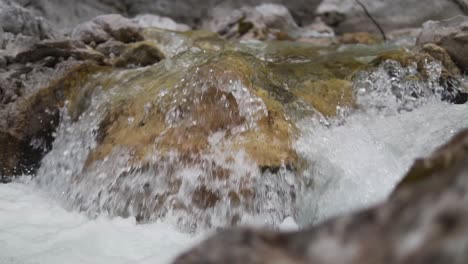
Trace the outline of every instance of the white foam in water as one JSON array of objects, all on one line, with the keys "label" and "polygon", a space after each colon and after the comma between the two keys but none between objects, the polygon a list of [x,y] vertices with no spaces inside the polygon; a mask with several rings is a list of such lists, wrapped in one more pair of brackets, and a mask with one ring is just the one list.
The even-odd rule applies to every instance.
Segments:
[{"label": "white foam in water", "polygon": [[333,216],[369,206],[384,200],[391,192],[395,186],[413,162],[415,158],[429,155],[435,148],[449,139],[458,131],[468,126],[468,120],[465,115],[468,111],[468,105],[452,105],[437,101],[431,101],[425,105],[412,111],[386,116],[370,112],[352,114],[343,125],[336,125],[329,128],[319,125],[311,126],[309,121],[301,124],[303,135],[297,143],[297,149],[312,164],[307,174],[311,179],[312,190],[303,200],[303,211],[298,220],[299,224],[317,223]]},{"label": "white foam in water", "polygon": [[19,183],[0,185],[0,264],[26,264],[99,263],[105,264],[110,263],[168,263],[181,252],[201,239],[201,235],[195,236],[179,232],[171,225],[161,222],[145,225],[136,225],[134,218],[123,219],[119,218],[110,219],[102,216],[93,221],[79,213],[67,211],[54,200],[31,185]]}]

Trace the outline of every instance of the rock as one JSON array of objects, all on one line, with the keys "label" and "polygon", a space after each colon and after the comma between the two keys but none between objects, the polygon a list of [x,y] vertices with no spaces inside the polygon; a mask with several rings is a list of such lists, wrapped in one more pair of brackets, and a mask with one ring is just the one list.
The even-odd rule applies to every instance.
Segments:
[{"label": "rock", "polygon": [[131,15],[150,13],[170,17],[176,21],[181,22],[193,27],[195,26],[199,26],[204,18],[211,16],[210,11],[216,8],[231,11],[242,7],[243,6],[256,6],[266,2],[270,3],[283,5],[291,11],[295,19],[296,19],[302,24],[308,24],[314,20],[314,12],[320,1],[318,0],[300,0],[296,1],[278,0],[272,0],[268,1],[260,0],[227,0],[222,2],[214,0],[205,0],[201,1],[197,0],[188,0],[179,2],[175,2],[171,0],[161,0],[157,2],[149,0],[143,0],[141,1],[133,1],[128,3],[128,13]]},{"label": "rock", "polygon": [[[156,1],[150,0],[129,1],[125,0],[84,0],[80,1],[68,0],[61,1],[53,0],[37,0],[33,1],[21,0],[15,0],[15,1],[33,11],[36,15],[44,17],[52,22],[60,28],[67,30],[72,28],[99,15],[108,14],[121,14],[127,16],[135,16],[141,14],[154,14],[171,18],[180,23],[184,23],[192,27],[198,27],[206,16],[210,16],[209,12],[221,3],[217,0],[187,0],[183,1],[161,0]],[[272,0],[267,2],[285,5],[292,13],[295,18],[302,24],[308,24],[314,20],[314,11],[321,0],[301,0],[297,1],[277,0]],[[221,2],[222,8],[229,10],[236,9],[248,5],[253,6],[265,3],[264,0],[229,0]]]},{"label": "rock", "polygon": [[103,54],[107,57],[115,58],[121,55],[127,47],[128,44],[112,39],[109,40],[101,44],[97,45],[96,50],[97,51]]},{"label": "rock", "polygon": [[59,29],[64,32],[66,32],[78,25],[94,18],[100,15],[121,13],[125,15],[127,12],[124,1],[120,0],[82,0],[78,1],[70,0],[65,0],[61,1],[55,0],[36,0],[32,1],[24,0],[13,0],[18,4],[32,11],[35,15],[43,17],[50,21]]},{"label": "rock", "polygon": [[429,158],[417,161],[406,177],[387,202],[373,208],[331,220],[317,226],[307,228],[298,232],[280,233],[248,229],[233,229],[222,231],[177,258],[174,264],[211,263],[281,263],[285,264],[312,263],[395,263],[400,264],[437,262],[462,264],[468,261],[468,210],[466,206],[468,199],[468,130],[454,137],[449,143],[438,150]]},{"label": "rock", "polygon": [[90,60],[102,63],[105,57],[100,53],[88,48],[80,42],[67,40],[61,40],[59,41],[55,40],[53,41],[44,41],[39,43],[35,45],[30,49],[26,51],[20,53],[15,57],[15,61],[21,63],[36,62],[44,59],[48,57],[60,58],[67,59],[72,57],[78,60]]},{"label": "rock", "polygon": [[[430,19],[435,20],[448,18],[454,16],[464,14],[460,8],[454,1],[448,0],[431,1],[429,5],[427,1],[411,0],[361,0],[371,15],[381,26],[387,32],[393,30],[404,28],[418,27],[424,22]],[[324,0],[319,6],[316,13],[323,18],[326,23],[334,28],[339,35],[348,32],[371,32],[376,34],[380,34],[376,26],[366,15],[361,7],[357,4],[355,0]],[[439,12],[439,10],[444,10],[444,12]]]},{"label": "rock", "polygon": [[10,66],[9,76],[0,76],[0,90],[4,92],[3,97],[0,102],[0,145],[3,146],[0,156],[0,174],[3,178],[25,174],[33,174],[38,167],[43,156],[50,150],[54,137],[53,133],[58,125],[60,116],[60,110],[64,105],[65,100],[69,99],[74,93],[78,93],[84,76],[96,70],[94,64],[88,62],[84,63],[73,61],[66,61],[59,64],[55,68],[45,68],[35,64],[33,69],[20,64],[16,73],[12,68],[14,64]]},{"label": "rock", "polygon": [[450,55],[456,64],[464,71],[468,71],[468,49],[466,44],[468,40],[468,17],[464,16],[457,16],[446,20],[438,21],[429,21],[424,23],[422,31],[418,38],[417,44],[421,46],[428,43],[433,43],[445,49]]},{"label": "rock", "polygon": [[0,54],[0,69],[3,69],[7,66],[8,62],[7,58],[6,58]]},{"label": "rock", "polygon": [[27,36],[35,37],[41,39],[47,39],[54,38],[57,34],[50,24],[43,18],[34,16],[30,11],[15,4],[3,4],[4,6],[0,8],[0,28],[2,28],[2,31],[11,33],[15,35],[21,34]]},{"label": "rock", "polygon": [[[429,95],[434,94],[442,100],[457,104],[464,104],[467,100],[467,95],[460,87],[460,78],[459,71],[453,68],[453,64],[448,59],[444,63],[433,57],[428,53],[416,53],[401,51],[382,53],[370,63],[375,66],[380,65],[389,76],[395,77],[390,83],[391,86],[396,84],[411,88],[405,91],[401,91],[398,89],[390,89],[404,93],[395,95],[401,99],[406,98],[402,101],[406,101],[411,105],[417,102],[417,98],[423,98]],[[438,57],[443,55],[442,50],[438,49],[435,51],[429,51]],[[425,83],[422,85],[407,85],[415,81]],[[367,86],[365,82],[360,84],[363,88]],[[400,69],[401,66],[408,68],[406,69]],[[427,46],[427,50],[431,49]],[[407,70],[413,68],[415,70]]]},{"label": "rock", "polygon": [[[326,118],[335,116],[339,105],[351,109],[355,106],[350,78],[356,69],[365,65],[350,56],[335,53],[324,55],[325,49],[297,43],[268,43],[260,47],[250,47],[221,39],[212,33],[196,31],[180,33],[168,32],[173,38],[185,40],[189,48],[158,63],[143,68],[109,69],[100,75],[94,75],[86,80],[87,87],[100,87],[104,101],[95,101],[100,105],[98,117],[93,117],[96,127],[94,145],[79,158],[87,161],[66,177],[70,176],[68,198],[70,203],[91,214],[98,211],[105,211],[114,216],[135,216],[139,222],[153,221],[174,211],[178,216],[177,224],[184,230],[207,227],[234,226],[242,223],[244,216],[249,214],[264,215],[266,220],[279,222],[288,216],[294,216],[298,206],[297,195],[304,183],[301,172],[305,169],[304,159],[292,148],[299,131],[294,123],[306,116],[315,115]],[[144,31],[147,41],[126,44],[124,49],[141,45],[148,48],[165,39],[160,29],[149,29]],[[289,205],[272,213],[268,206],[270,199],[279,199],[281,203]],[[230,184],[210,184],[217,181]],[[233,205],[226,211],[226,203]],[[120,157],[121,151],[129,154]],[[127,51],[119,51],[119,57]]]},{"label": "rock", "polygon": [[71,35],[73,39],[79,40],[86,44],[93,42],[97,44],[105,42],[111,38],[111,37],[118,41],[129,43],[142,40],[144,39],[140,32],[139,26],[131,20],[120,15],[111,14],[109,15],[102,15],[95,18],[93,20],[79,25],[72,30]]},{"label": "rock", "polygon": [[465,13],[468,13],[468,1],[466,0],[455,0],[461,8]]},{"label": "rock", "polygon": [[356,32],[354,33],[346,33],[342,35],[339,39],[341,43],[346,44],[360,44],[373,45],[382,42],[381,38],[378,37],[372,34],[365,32]]},{"label": "rock", "polygon": [[157,16],[157,15],[146,14],[144,15],[138,15],[132,19],[139,27],[144,28],[156,27],[157,28],[170,30],[177,31],[187,31],[191,29],[188,25],[176,23],[175,21],[170,18],[166,17]]},{"label": "rock", "polygon": [[278,34],[283,35],[287,34],[291,38],[297,37],[299,28],[287,8],[281,5],[273,4],[264,4],[254,7],[250,7],[246,6],[235,10],[215,9],[212,20],[208,21],[204,26],[204,28],[217,33],[227,38],[258,39],[262,40],[269,39],[278,39]]},{"label": "rock", "polygon": [[84,43],[89,44],[93,42],[97,44],[103,43],[111,39],[111,35],[107,32],[99,25],[93,21],[89,21],[81,24],[77,26],[72,30],[71,34],[71,38],[73,39],[82,41]]},{"label": "rock", "polygon": [[154,45],[150,42],[139,42],[131,44],[122,51],[120,56],[114,60],[113,60],[112,64],[118,67],[142,67],[154,64],[160,61],[165,57],[163,53]]},{"label": "rock", "polygon": [[437,60],[441,62],[445,69],[451,74],[460,78],[461,74],[460,70],[453,61],[451,57],[445,49],[432,43],[427,43],[429,44],[425,44],[422,48],[422,51],[430,55]]}]

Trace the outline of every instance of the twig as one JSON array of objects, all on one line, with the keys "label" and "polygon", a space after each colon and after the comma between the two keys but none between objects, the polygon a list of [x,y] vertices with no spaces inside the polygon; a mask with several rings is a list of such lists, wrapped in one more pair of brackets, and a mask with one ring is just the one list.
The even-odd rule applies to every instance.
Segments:
[{"label": "twig", "polygon": [[380,25],[372,16],[368,11],[364,4],[359,0],[355,0],[356,3],[362,8],[366,15],[376,26],[380,32],[384,41],[388,40],[387,39],[386,35],[383,29]]}]

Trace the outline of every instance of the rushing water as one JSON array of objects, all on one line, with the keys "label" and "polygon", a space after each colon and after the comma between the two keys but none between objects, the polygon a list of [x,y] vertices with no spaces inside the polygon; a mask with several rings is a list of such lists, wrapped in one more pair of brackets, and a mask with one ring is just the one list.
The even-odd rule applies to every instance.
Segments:
[{"label": "rushing water", "polygon": [[[303,204],[302,209],[296,222],[301,226],[308,223],[320,221],[330,216],[370,205],[385,199],[410,165],[413,159],[427,154],[463,127],[468,127],[466,116],[468,105],[450,105],[437,101],[431,101],[414,111],[388,115],[383,115],[372,111],[353,114],[347,118],[345,124],[328,127],[310,121],[303,123],[304,133],[297,143],[297,149],[310,159],[315,161],[311,174],[315,175],[316,192],[302,198]],[[0,263],[167,263],[178,253],[200,240],[206,233],[191,235],[180,232],[171,223],[171,218],[167,217],[164,221],[142,225],[135,224],[134,218],[125,219],[102,216],[92,220],[79,213],[65,210],[60,203],[26,180],[24,181],[0,186]],[[280,226],[292,227],[291,217]]]},{"label": "rushing water", "polygon": [[[427,155],[459,130],[468,126],[468,105],[454,105],[445,103],[430,95],[441,90],[436,81],[441,72],[440,64],[426,65],[435,78],[422,82],[407,78],[417,69],[388,63],[373,71],[357,78],[354,88],[357,94],[357,110],[337,109],[341,115],[332,120],[325,120],[316,115],[303,118],[296,124],[301,133],[294,146],[296,151],[308,164],[300,178],[284,168],[272,175],[262,171],[241,151],[226,155],[223,148],[216,147],[223,136],[221,131],[209,136],[210,152],[204,156],[199,164],[182,164],[177,155],[161,161],[157,155],[151,157],[158,166],[143,171],[127,167],[129,153],[124,149],[113,152],[91,170],[82,171],[89,151],[95,147],[95,139],[109,92],[94,95],[88,108],[76,122],[64,114],[52,151],[46,155],[36,178],[31,180],[26,177],[16,182],[0,186],[0,263],[167,263],[179,253],[214,231],[207,227],[225,226],[231,214],[239,214],[239,223],[288,230],[320,222],[330,217],[373,205],[384,200],[389,194],[416,157]],[[201,182],[219,190],[223,197],[228,196],[230,188],[238,188],[244,179],[249,179],[248,188],[255,188],[260,193],[250,211],[240,206],[234,207],[227,200],[211,208],[195,209],[189,212],[175,212],[170,206],[160,207],[165,213],[150,215],[148,224],[135,224],[138,206],[129,201],[141,193],[154,192],[152,197],[170,189],[172,183],[164,176],[175,171],[181,176],[181,188],[172,194],[171,199],[192,202],[188,196]],[[255,126],[259,114],[266,114],[262,100],[248,93],[239,82],[235,81],[222,87],[224,92],[232,93],[247,121],[245,129]],[[208,165],[220,167],[234,175],[224,181],[210,181],[202,177]],[[129,188],[124,191],[105,193],[117,182]],[[168,111],[169,124],[177,125],[178,114]],[[209,225],[199,223],[209,216]],[[160,188],[155,190],[144,189],[150,185]],[[138,70],[129,74],[134,77],[139,74]],[[127,214],[127,218],[114,217]],[[129,124],[135,121],[129,117]],[[76,177],[85,174],[87,178]],[[127,177],[119,177],[123,172]]]}]

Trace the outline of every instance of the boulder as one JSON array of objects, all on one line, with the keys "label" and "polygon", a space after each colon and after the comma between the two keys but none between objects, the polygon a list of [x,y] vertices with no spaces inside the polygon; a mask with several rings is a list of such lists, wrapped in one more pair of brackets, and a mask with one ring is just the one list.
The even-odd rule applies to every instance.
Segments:
[{"label": "boulder", "polygon": [[464,71],[468,71],[468,16],[457,16],[446,20],[436,21],[429,21],[423,24],[422,30],[417,42],[421,46],[431,42],[445,49],[450,55],[456,64]]},{"label": "boulder", "polygon": [[[430,5],[427,1],[413,0],[359,0],[366,8],[370,14],[386,32],[398,29],[420,27],[422,23],[430,19],[435,20],[443,19],[462,14],[464,13],[454,1],[448,0],[430,1]],[[317,14],[329,25],[333,26],[338,34],[342,34],[348,32],[370,32],[380,34],[379,30],[369,17],[365,13],[361,6],[359,6],[355,0],[325,0],[317,7]]]},{"label": "boulder", "polygon": [[[79,164],[71,171],[65,171],[61,180],[70,203],[91,214],[104,211],[113,216],[135,216],[139,222],[154,221],[174,211],[179,226],[184,230],[193,231],[198,228],[239,225],[249,215],[260,215],[272,222],[277,222],[298,210],[297,193],[302,191],[305,162],[294,149],[293,143],[298,135],[297,120],[314,115],[326,118],[335,116],[339,105],[350,109],[354,108],[354,93],[349,77],[364,64],[347,55],[321,56],[325,51],[310,45],[295,43],[268,43],[260,50],[224,40],[211,33],[196,31],[180,33],[169,32],[172,37],[185,39],[190,48],[167,58],[159,63],[149,62],[147,67],[134,68],[123,62],[125,69],[113,68],[100,75],[94,75],[86,80],[87,87],[99,87],[103,94],[92,105],[100,107],[94,112],[85,112],[72,126],[89,125],[83,121],[93,113],[92,147],[76,152],[83,164]],[[125,57],[126,49],[139,46],[154,50],[155,44],[164,36],[159,29],[151,29],[146,41],[126,44],[115,58]],[[281,209],[272,211],[268,204],[272,198],[286,205]],[[54,167],[41,167],[41,177],[45,183],[52,179],[47,170]],[[232,205],[226,210],[226,204]]]},{"label": "boulder", "polygon": [[425,159],[418,160],[387,202],[372,208],[330,220],[324,223],[295,232],[279,233],[249,229],[232,229],[222,231],[177,258],[173,264],[216,263],[281,263],[285,264],[312,263],[393,263],[402,264],[435,262],[460,264],[468,262],[468,209],[466,205],[468,201],[468,129],[456,136],[447,144]]}]

